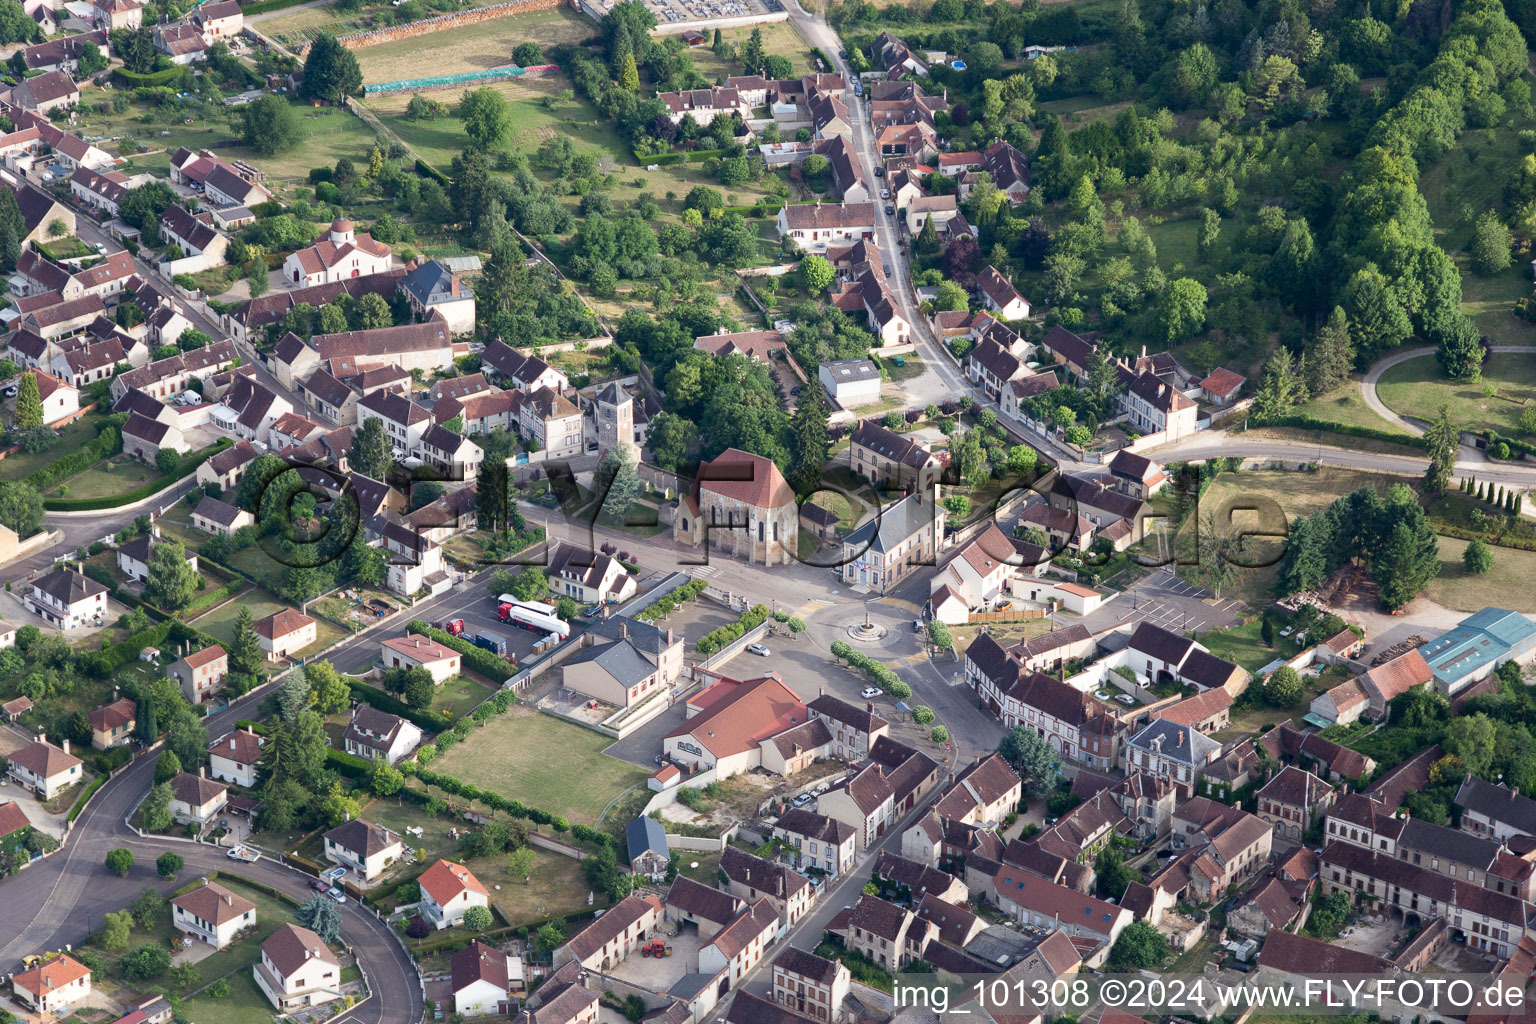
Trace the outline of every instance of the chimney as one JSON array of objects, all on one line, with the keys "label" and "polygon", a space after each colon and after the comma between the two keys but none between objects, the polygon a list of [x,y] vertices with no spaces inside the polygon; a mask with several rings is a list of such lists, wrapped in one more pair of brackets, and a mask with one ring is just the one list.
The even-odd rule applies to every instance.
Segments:
[{"label": "chimney", "polygon": [[1158,397],[1162,397],[1165,393],[1167,389],[1167,385],[1164,383],[1160,383],[1158,387],[1157,393]]},{"label": "chimney", "polygon": [[619,633],[620,639],[627,639],[627,622],[621,622],[620,624]]},{"label": "chimney", "polygon": [[202,765],[199,765],[199,779],[206,778],[206,766]]},{"label": "chimney", "polygon": [[67,754],[70,752],[70,741],[67,739],[65,739],[62,744],[61,748],[64,753]]},{"label": "chimney", "polygon": [[227,892],[223,894],[222,899],[225,904],[232,907],[232,894]]},{"label": "chimney", "polygon": [[1185,741],[1185,733],[1183,729],[1179,729],[1177,735],[1177,742],[1181,747]]},{"label": "chimney", "polygon": [[825,688],[823,684],[818,687],[818,696],[825,696]]},{"label": "chimney", "polygon": [[866,704],[866,711],[873,715],[874,709],[872,702]]},{"label": "chimney", "polygon": [[673,629],[669,626],[666,631],[666,641],[669,646],[674,643],[674,636]]}]

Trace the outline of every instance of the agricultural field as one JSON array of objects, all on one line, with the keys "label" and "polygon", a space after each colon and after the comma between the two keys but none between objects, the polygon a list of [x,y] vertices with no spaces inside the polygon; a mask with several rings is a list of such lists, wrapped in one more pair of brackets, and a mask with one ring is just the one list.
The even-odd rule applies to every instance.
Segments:
[{"label": "agricultural field", "polygon": [[472,733],[470,741],[456,745],[433,762],[433,770],[516,799],[529,805],[565,815],[572,822],[593,826],[609,803],[632,787],[643,784],[646,774],[642,769],[601,752],[613,741],[606,736],[519,705]]},{"label": "agricultural field", "polygon": [[[275,12],[265,17],[258,15],[250,20],[259,25],[262,32],[292,46],[303,46],[323,31],[340,35],[386,27],[392,24],[407,24],[434,16],[437,12],[420,8],[421,4],[413,3],[396,8],[387,0],[370,0],[364,4],[352,4],[347,10],[334,3],[294,10]],[[461,0],[457,7],[464,10],[488,6],[503,0]],[[531,15],[518,15],[522,19]]]},{"label": "agricultural field", "polygon": [[[546,48],[563,43],[578,43],[597,32],[592,22],[568,8],[527,13],[448,29],[430,34],[355,50],[365,83],[474,71],[513,64],[512,52],[520,43],[533,42]],[[429,94],[446,102],[458,94],[450,89]],[[295,18],[311,14],[322,8],[304,12]]]},{"label": "agricultural field", "polygon": [[[1452,381],[1444,378],[1433,354],[1411,359],[1386,370],[1377,385],[1378,395],[1387,406],[1401,415],[1424,421],[1432,420],[1442,404],[1447,406],[1453,420],[1465,428],[1476,429],[1491,427],[1504,434],[1519,435],[1518,420],[1525,406],[1536,404],[1536,361],[1528,355],[1513,353],[1494,353],[1485,364],[1481,382]],[[1497,390],[1491,398],[1486,391],[1489,386]]]}]

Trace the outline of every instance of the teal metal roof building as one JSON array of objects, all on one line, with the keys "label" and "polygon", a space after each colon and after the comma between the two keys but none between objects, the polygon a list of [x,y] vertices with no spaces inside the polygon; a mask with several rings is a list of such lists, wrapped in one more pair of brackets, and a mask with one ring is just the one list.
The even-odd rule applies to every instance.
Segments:
[{"label": "teal metal roof building", "polygon": [[1500,666],[1512,660],[1526,665],[1536,656],[1536,623],[1519,613],[1504,609],[1487,607],[1463,619],[1456,627],[1420,648],[1420,652],[1432,670],[1436,687],[1448,696],[1454,696],[1495,671]]}]

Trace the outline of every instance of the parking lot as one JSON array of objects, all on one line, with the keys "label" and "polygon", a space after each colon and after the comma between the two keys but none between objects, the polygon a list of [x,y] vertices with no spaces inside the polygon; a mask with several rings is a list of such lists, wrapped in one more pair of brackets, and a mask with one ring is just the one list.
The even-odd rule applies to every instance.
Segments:
[{"label": "parking lot", "polygon": [[1146,621],[1176,633],[1224,628],[1237,622],[1244,607],[1243,603],[1233,598],[1215,599],[1211,591],[1177,578],[1169,567],[1163,567],[1131,587],[1117,598],[1083,620],[1090,630],[1098,631],[1120,622],[1138,623]]}]

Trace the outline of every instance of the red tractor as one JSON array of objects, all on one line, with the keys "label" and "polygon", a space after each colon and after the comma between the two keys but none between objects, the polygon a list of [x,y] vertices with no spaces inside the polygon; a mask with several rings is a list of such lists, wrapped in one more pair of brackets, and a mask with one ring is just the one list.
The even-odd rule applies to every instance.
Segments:
[{"label": "red tractor", "polygon": [[660,940],[656,940],[641,946],[642,957],[648,957],[661,958],[672,955],[673,949]]}]

